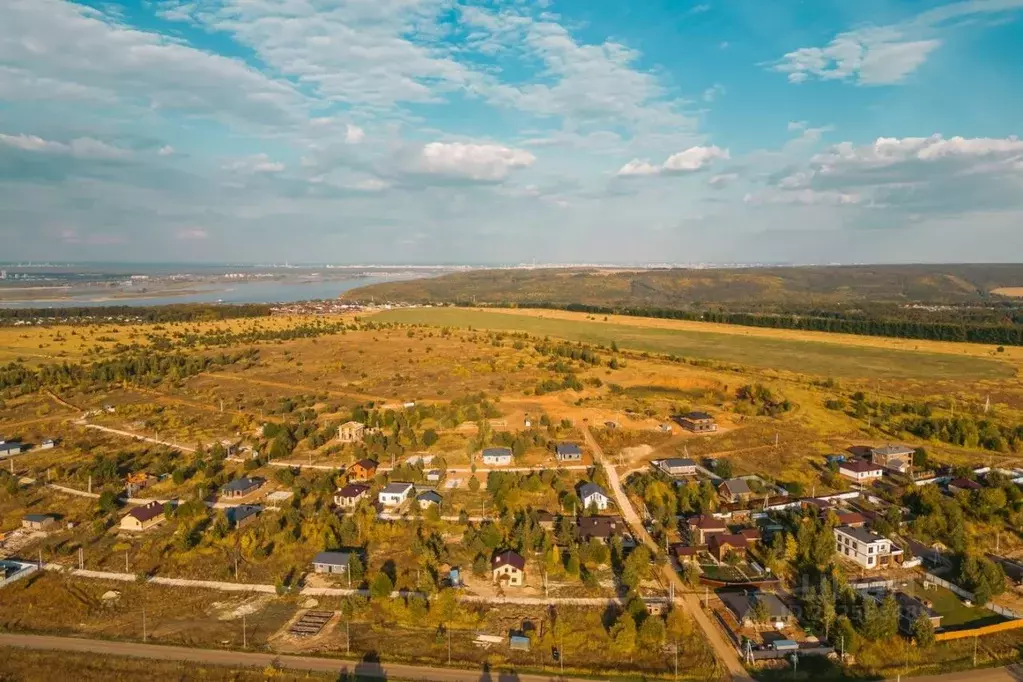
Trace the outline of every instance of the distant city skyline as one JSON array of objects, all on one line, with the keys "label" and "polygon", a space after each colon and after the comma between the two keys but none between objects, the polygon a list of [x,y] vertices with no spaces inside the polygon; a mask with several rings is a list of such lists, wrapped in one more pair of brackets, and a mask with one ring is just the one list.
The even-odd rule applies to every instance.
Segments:
[{"label": "distant city skyline", "polygon": [[405,265],[650,264],[704,265],[1006,262],[1023,261],[1023,140],[1018,139],[1023,108],[1023,0],[716,1],[670,0],[612,3],[566,0],[6,0],[0,32],[0,256],[11,261],[240,264],[296,263]]}]

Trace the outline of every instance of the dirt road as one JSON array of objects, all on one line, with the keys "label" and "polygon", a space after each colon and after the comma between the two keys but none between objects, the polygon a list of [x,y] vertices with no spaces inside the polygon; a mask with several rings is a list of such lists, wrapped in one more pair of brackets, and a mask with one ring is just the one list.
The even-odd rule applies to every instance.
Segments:
[{"label": "dirt road", "polygon": [[[688,593],[689,589],[677,574],[670,560],[663,568],[663,573],[666,580],[675,585],[675,590],[687,610],[704,633],[719,659],[724,665],[733,680],[746,682],[753,680],[742,664],[734,647],[726,640],[701,607],[697,596]],[[618,473],[611,461],[605,457],[601,447],[592,434],[588,426],[583,429],[583,436],[594,453],[596,459],[602,463],[617,504],[626,522],[632,530],[635,538],[644,542],[655,555],[659,553],[660,549],[646,530],[641,520],[628,499],[622,487]]]},{"label": "dirt road", "polygon": [[429,680],[436,682],[479,682],[509,680],[520,682],[551,682],[560,678],[556,675],[522,674],[511,671],[454,669],[371,662],[361,662],[324,658],[230,651],[64,637],[15,634],[0,634],[0,646],[5,646],[39,650],[66,651],[172,661],[183,661],[213,665],[250,668],[263,670],[271,666],[294,670],[334,673],[339,679],[358,678]]},{"label": "dirt road", "polygon": [[110,434],[131,438],[137,441],[141,441],[170,447],[185,452],[195,452],[195,448],[186,446],[168,441],[161,440],[126,431],[89,423],[82,419],[74,422],[73,423],[84,428],[96,430]]}]

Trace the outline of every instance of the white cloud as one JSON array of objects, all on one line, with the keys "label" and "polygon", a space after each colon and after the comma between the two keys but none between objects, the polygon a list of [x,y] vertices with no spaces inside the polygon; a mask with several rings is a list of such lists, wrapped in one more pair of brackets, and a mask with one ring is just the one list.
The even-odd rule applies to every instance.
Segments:
[{"label": "white cloud", "polygon": [[234,160],[224,165],[223,169],[231,171],[246,174],[269,174],[281,172],[285,170],[285,165],[277,161],[273,161],[266,153],[259,153],[250,156]]},{"label": "white cloud", "polygon": [[18,135],[11,135],[0,133],[0,143],[4,145],[25,151],[55,153],[64,153],[70,150],[68,146],[61,143],[49,141],[36,136],[22,134]]},{"label": "white cloud", "polygon": [[474,30],[471,46],[483,47],[484,52],[513,51],[524,64],[536,61],[543,65],[533,82],[522,84],[502,83],[486,78],[472,88],[493,103],[502,104],[541,116],[561,117],[565,127],[574,130],[588,126],[618,126],[641,132],[667,129],[676,133],[691,134],[696,126],[696,119],[684,113],[682,103],[659,74],[641,69],[638,64],[640,53],[624,44],[610,40],[597,44],[582,44],[548,12],[536,18],[508,11],[496,12],[473,7],[460,10],[463,22]]},{"label": "white cloud", "polygon": [[720,84],[715,84],[703,92],[703,100],[709,103],[714,101],[726,93],[726,88]]},{"label": "white cloud", "polygon": [[696,146],[670,156],[663,165],[663,170],[669,172],[692,172],[700,170],[708,166],[716,160],[727,160],[731,157],[728,151],[712,145],[713,146]]},{"label": "white cloud", "polygon": [[689,10],[689,14],[700,14],[705,13],[711,10],[712,8],[710,4],[703,3],[695,5]]},{"label": "white cloud", "polygon": [[907,21],[885,26],[869,26],[840,33],[824,47],[804,47],[790,52],[770,65],[773,70],[788,74],[788,80],[793,83],[801,83],[811,79],[852,81],[859,85],[890,85],[902,82],[919,68],[943,42],[942,33],[959,24],[973,20],[979,15],[1005,13],[1023,9],[1023,0],[966,0],[926,11]]},{"label": "white cloud", "polygon": [[1023,176],[1018,165],[1023,158],[1023,141],[1016,138],[966,138],[935,135],[930,137],[878,138],[873,144],[857,146],[849,142],[843,142],[812,156],[806,164],[776,179],[768,193],[755,196],[761,203],[783,203],[853,205],[917,213],[943,213],[975,210],[979,206],[1023,206]]},{"label": "white cloud", "polygon": [[0,134],[0,144],[25,151],[52,154],[66,155],[81,159],[106,160],[124,159],[130,156],[129,151],[89,137],[76,138],[67,143],[48,140],[35,136],[22,134],[16,135]]},{"label": "white cloud", "polygon": [[708,181],[708,185],[712,187],[719,188],[723,187],[732,183],[739,179],[739,175],[735,173],[724,173],[711,176]]},{"label": "white cloud", "polygon": [[72,155],[78,158],[93,159],[107,159],[107,160],[127,158],[131,153],[125,150],[95,139],[86,137],[87,138],[77,138],[71,141],[70,146],[70,150]]},{"label": "white cloud", "polygon": [[169,156],[174,155],[175,151],[173,147],[169,145],[162,146],[157,152],[159,156]]},{"label": "white cloud", "polygon": [[434,142],[423,146],[420,157],[420,169],[426,172],[481,181],[500,181],[507,177],[511,170],[531,166],[537,158],[527,151],[494,144],[450,143]]},{"label": "white cloud", "polygon": [[712,146],[694,146],[670,156],[664,163],[659,166],[654,165],[645,160],[635,159],[624,165],[616,174],[621,177],[654,175],[664,173],[689,173],[699,171],[707,167],[717,160],[727,160],[731,157],[727,150]]},{"label": "white cloud", "polygon": [[[439,101],[439,94],[469,87],[480,78],[474,71],[428,42],[437,29],[440,13],[447,9],[447,3],[436,0],[359,0],[341,3],[324,3],[313,0],[221,0],[188,16],[212,29],[230,34],[238,42],[252,49],[261,60],[275,71],[298,81],[324,99],[379,109],[389,109],[398,103]],[[192,3],[177,2],[178,9]]]},{"label": "white cloud", "polygon": [[51,82],[74,83],[73,87],[65,88],[65,96],[119,101],[124,106],[143,105],[142,112],[181,111],[229,120],[278,125],[297,121],[306,99],[287,82],[271,79],[241,61],[192,48],[182,41],[129,27],[112,15],[99,13],[84,6],[60,0],[5,0],[3,4],[3,27],[0,31],[0,61],[10,73],[23,74],[15,83],[5,86],[5,97],[14,101],[38,98],[39,84]]},{"label": "white cloud", "polygon": [[789,82],[803,83],[813,76],[824,80],[851,80],[861,85],[879,85],[899,83],[926,61],[928,55],[940,45],[940,40],[908,40],[901,30],[890,27],[861,29],[840,34],[827,46],[801,48],[785,55],[772,68],[777,71],[788,74]]},{"label": "white cloud", "polygon": [[661,172],[661,167],[653,165],[646,160],[634,159],[623,166],[617,173],[618,176],[638,176],[655,175]]},{"label": "white cloud", "polygon": [[345,140],[347,144],[357,144],[363,141],[365,137],[365,133],[363,129],[357,126],[347,123],[346,128]]},{"label": "white cloud", "polygon": [[805,121],[790,121],[787,126],[787,131],[792,132],[805,130],[809,122]]}]

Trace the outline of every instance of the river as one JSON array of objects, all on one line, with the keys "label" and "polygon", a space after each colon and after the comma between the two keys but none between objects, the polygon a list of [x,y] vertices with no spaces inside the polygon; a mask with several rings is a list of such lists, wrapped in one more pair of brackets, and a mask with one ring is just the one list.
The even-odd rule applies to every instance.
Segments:
[{"label": "river", "polygon": [[198,284],[187,293],[146,296],[117,297],[110,294],[131,291],[126,288],[99,293],[94,291],[80,294],[72,294],[59,300],[48,298],[41,300],[0,301],[0,307],[15,308],[41,308],[115,306],[153,306],[190,303],[288,303],[300,301],[337,298],[341,293],[359,287],[391,280],[395,278],[375,277],[359,277],[348,279],[311,280],[286,282],[276,281],[233,282],[213,285],[207,284]]}]

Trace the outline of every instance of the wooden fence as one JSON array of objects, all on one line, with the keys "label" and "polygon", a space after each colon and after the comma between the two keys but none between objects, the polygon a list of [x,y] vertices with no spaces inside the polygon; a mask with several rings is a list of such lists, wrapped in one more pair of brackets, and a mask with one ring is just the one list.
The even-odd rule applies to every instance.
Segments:
[{"label": "wooden fence", "polygon": [[936,641],[947,641],[968,638],[979,637],[1015,629],[1023,628],[1023,620],[1012,620],[973,629],[938,633],[934,636]]}]

